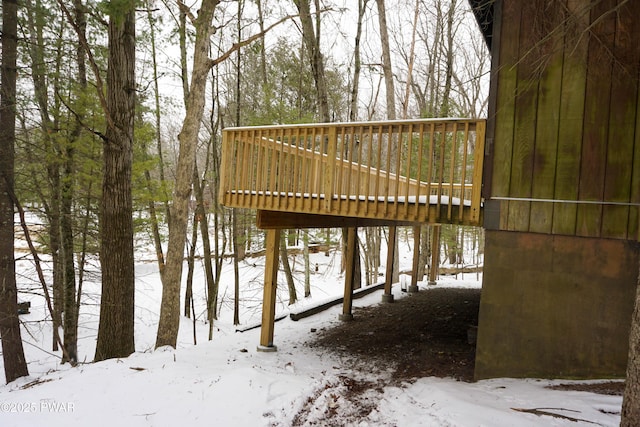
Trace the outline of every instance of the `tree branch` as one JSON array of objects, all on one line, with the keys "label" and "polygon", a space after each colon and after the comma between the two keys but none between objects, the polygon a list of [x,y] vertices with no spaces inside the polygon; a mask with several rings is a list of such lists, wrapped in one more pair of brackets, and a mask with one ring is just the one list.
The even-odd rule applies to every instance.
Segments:
[{"label": "tree branch", "polygon": [[83,46],[96,80],[96,87],[101,106],[105,114],[105,116],[108,126],[113,127],[115,126],[107,105],[107,102],[104,93],[104,85],[101,77],[100,70],[92,54],[87,40],[84,33],[80,29],[62,0],[56,0],[70,24],[73,28],[77,35],[80,43]]},{"label": "tree branch", "polygon": [[253,35],[247,39],[233,44],[231,48],[223,54],[217,58],[210,61],[209,66],[214,67],[227,59],[235,52],[241,48],[251,43],[267,34],[271,30],[277,26],[300,15],[288,15],[283,18],[272,24],[266,28],[262,31]]}]

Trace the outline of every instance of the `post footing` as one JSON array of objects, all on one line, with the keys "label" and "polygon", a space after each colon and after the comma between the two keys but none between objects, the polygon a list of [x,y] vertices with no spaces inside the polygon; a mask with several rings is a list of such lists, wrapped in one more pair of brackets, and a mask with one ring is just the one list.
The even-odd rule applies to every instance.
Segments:
[{"label": "post footing", "polygon": [[419,289],[417,285],[412,285],[408,287],[408,292],[411,293],[416,293],[420,290]]},{"label": "post footing", "polygon": [[339,316],[339,320],[344,321],[351,321],[354,319],[353,314],[349,313],[345,314],[340,314]]},{"label": "post footing", "polygon": [[382,297],[382,302],[385,303],[393,303],[394,301],[394,295],[392,294],[383,294]]},{"label": "post footing", "polygon": [[266,346],[260,345],[257,346],[257,351],[260,352],[267,352],[265,353],[273,352],[277,352],[277,346],[273,345]]}]

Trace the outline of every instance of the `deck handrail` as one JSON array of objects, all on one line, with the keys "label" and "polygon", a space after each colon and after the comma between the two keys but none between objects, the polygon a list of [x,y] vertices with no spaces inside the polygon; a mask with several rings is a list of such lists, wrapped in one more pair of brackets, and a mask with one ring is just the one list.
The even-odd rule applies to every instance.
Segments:
[{"label": "deck handrail", "polygon": [[391,121],[282,125],[227,128],[223,132],[223,142],[220,201],[227,206],[290,212],[323,214],[417,222],[453,222],[478,223],[480,219],[481,201],[480,191],[484,150],[485,120],[448,118]]}]

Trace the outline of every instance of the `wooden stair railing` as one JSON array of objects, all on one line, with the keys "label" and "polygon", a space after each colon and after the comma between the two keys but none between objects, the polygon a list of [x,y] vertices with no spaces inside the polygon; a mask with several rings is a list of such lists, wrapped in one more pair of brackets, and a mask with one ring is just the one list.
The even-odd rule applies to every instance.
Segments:
[{"label": "wooden stair railing", "polygon": [[485,121],[465,119],[423,119],[397,121],[292,125],[228,128],[223,131],[223,146],[220,200],[226,206],[295,213],[305,213],[420,223],[459,223],[479,225],[481,218],[481,187]]}]

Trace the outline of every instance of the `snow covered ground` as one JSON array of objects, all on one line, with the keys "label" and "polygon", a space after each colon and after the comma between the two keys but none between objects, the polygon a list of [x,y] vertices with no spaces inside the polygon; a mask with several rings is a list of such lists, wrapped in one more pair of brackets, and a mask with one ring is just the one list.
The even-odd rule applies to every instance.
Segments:
[{"label": "snow covered ground", "polygon": [[[239,333],[232,324],[232,264],[225,261],[220,297],[221,303],[220,321],[215,322],[214,341],[207,341],[208,326],[204,321],[204,284],[200,267],[195,274],[197,346],[193,344],[194,324],[190,318],[182,318],[178,348],[153,350],[161,295],[161,286],[155,262],[141,261],[136,264],[136,352],[130,358],[92,363],[98,324],[99,280],[85,283],[79,330],[79,358],[85,362],[74,368],[59,363],[60,354],[51,354],[51,327],[29,258],[21,251],[18,264],[20,299],[32,301],[31,313],[23,316],[23,337],[30,376],[0,387],[0,426],[173,426],[180,425],[251,426],[332,425],[380,426],[614,426],[619,424],[621,398],[584,392],[551,390],[545,387],[569,381],[497,379],[465,384],[451,379],[425,378],[398,386],[384,386],[386,371],[373,376],[352,370],[337,356],[304,345],[314,331],[337,323],[341,307],[336,306],[320,314],[294,322],[287,317],[276,324],[274,341],[279,350],[274,353],[257,352],[260,328]],[[278,308],[280,313],[317,303],[342,293],[343,278],[339,273],[338,255],[313,254],[312,265],[318,264],[320,270],[312,275],[312,298],[304,299],[293,308],[286,306],[286,286],[281,286]],[[246,326],[259,323],[262,279],[264,259],[250,258],[241,264],[241,281],[243,285],[241,323]],[[441,279],[438,286],[481,286],[475,274]],[[383,384],[355,395],[346,391],[353,382]],[[378,304],[381,296],[379,291],[353,302],[355,306]],[[406,244],[401,244],[401,269],[411,265],[411,255]],[[536,409],[569,417],[561,418],[521,411]],[[302,270],[302,255],[294,261],[296,271]],[[397,284],[393,289],[397,299],[404,296]]]}]

